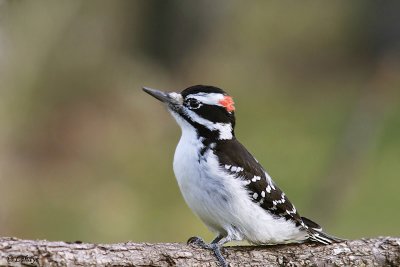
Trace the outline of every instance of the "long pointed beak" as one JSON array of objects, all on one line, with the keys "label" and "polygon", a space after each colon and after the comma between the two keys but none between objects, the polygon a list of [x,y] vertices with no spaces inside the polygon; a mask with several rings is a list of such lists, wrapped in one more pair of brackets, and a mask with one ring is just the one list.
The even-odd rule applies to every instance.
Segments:
[{"label": "long pointed beak", "polygon": [[168,103],[170,98],[167,93],[166,93],[162,91],[146,87],[143,87],[143,90],[150,95],[163,102],[167,102]]},{"label": "long pointed beak", "polygon": [[158,100],[167,104],[175,104],[173,105],[179,104],[178,99],[177,101],[176,97],[171,97],[172,93],[171,94],[158,90],[146,87],[143,87],[143,91],[144,91]]}]

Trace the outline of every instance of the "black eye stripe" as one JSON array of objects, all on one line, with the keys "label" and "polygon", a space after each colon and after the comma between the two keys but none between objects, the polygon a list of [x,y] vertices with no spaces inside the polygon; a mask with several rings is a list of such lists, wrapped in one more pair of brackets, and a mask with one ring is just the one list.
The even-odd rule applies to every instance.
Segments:
[{"label": "black eye stripe", "polygon": [[227,113],[225,108],[218,106],[206,104],[201,104],[199,108],[192,110],[194,112],[201,117],[212,122],[219,123],[217,122],[224,123],[231,123],[233,119],[229,116],[227,116]]}]

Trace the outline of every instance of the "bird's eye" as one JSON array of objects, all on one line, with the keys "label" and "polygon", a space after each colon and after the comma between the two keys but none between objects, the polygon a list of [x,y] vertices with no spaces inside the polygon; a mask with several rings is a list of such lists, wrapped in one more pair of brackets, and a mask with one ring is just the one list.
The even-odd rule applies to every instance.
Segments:
[{"label": "bird's eye", "polygon": [[201,105],[201,104],[198,100],[191,98],[186,101],[186,106],[191,109],[196,109],[200,107]]}]

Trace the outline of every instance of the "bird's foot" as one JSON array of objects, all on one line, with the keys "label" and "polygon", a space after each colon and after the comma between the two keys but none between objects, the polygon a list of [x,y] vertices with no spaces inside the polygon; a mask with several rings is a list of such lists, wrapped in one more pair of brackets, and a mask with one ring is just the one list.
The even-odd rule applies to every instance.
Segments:
[{"label": "bird's foot", "polygon": [[216,257],[219,263],[222,267],[228,267],[228,265],[226,261],[221,252],[221,250],[222,246],[218,245],[217,243],[213,243],[209,244],[205,243],[203,239],[195,236],[188,239],[187,244],[189,245],[193,245],[206,249],[212,250]]},{"label": "bird's foot", "polygon": [[211,245],[204,242],[204,241],[201,237],[193,236],[195,237],[190,237],[187,242],[188,245],[195,245],[205,249],[211,249]]}]

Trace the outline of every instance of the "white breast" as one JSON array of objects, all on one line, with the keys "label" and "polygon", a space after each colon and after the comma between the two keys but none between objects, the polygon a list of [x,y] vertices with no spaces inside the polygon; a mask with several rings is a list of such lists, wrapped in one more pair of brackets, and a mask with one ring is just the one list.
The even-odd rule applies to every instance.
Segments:
[{"label": "white breast", "polygon": [[303,240],[307,237],[295,227],[294,223],[287,221],[283,218],[279,219],[275,218],[259,206],[250,200],[248,193],[244,187],[243,181],[228,174],[219,164],[217,157],[213,154],[212,150],[208,150],[204,155],[200,155],[200,150],[204,146],[197,136],[195,129],[189,124],[178,116],[174,116],[178,123],[182,129],[182,135],[175,152],[173,167],[176,178],[182,194],[187,204],[200,219],[207,225],[210,230],[219,234],[228,235],[231,240],[239,240],[246,239],[255,243],[279,243],[286,242],[290,240]]},{"label": "white breast", "polygon": [[182,135],[175,152],[173,166],[175,175],[182,194],[187,204],[207,225],[211,230],[216,231],[222,230],[217,221],[216,223],[214,212],[209,208],[212,206],[211,199],[207,196],[211,194],[214,195],[218,187],[223,187],[219,182],[216,186],[217,182],[207,175],[203,161],[201,158],[200,151],[203,146],[194,129],[193,130],[190,125],[182,133]]}]

